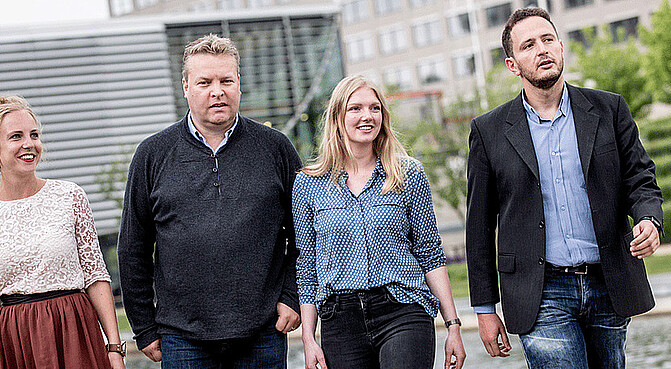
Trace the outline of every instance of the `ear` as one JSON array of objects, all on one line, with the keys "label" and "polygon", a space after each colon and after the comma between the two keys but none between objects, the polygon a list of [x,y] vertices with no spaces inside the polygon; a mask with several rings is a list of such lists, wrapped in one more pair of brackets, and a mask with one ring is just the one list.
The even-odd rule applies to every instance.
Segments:
[{"label": "ear", "polygon": [[505,59],[505,61],[506,67],[514,74],[519,77],[521,74],[516,61],[513,57],[509,57]]},{"label": "ear", "polygon": [[187,80],[183,78],[182,81],[182,85],[185,99],[188,91],[188,84]]}]

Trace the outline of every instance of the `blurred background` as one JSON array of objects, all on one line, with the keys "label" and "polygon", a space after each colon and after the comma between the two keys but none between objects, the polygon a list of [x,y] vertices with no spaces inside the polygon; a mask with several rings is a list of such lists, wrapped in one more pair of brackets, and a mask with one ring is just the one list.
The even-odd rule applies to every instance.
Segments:
[{"label": "blurred background", "polygon": [[[456,297],[467,297],[467,279],[464,264],[465,162],[468,152],[468,124],[472,118],[512,98],[520,92],[521,82],[505,69],[500,33],[509,15],[519,7],[541,6],[550,12],[565,47],[567,81],[575,84],[623,94],[638,124],[644,145],[657,165],[658,182],[666,199],[671,199],[671,43],[671,9],[667,0],[330,0],[2,0],[3,18],[0,22],[0,93],[22,95],[32,104],[43,124],[43,139],[46,150],[38,171],[40,177],[70,180],[82,186],[89,196],[102,246],[118,293],[118,279],[115,247],[127,168],[137,143],[181,118],[188,108],[181,89],[181,61],[184,44],[209,32],[232,38],[241,54],[242,114],[287,133],[306,163],[312,158],[320,132],[320,119],[332,89],[344,75],[363,74],[381,86],[391,106],[394,124],[410,153],[422,161],[430,178],[445,253],[455,263],[449,267]],[[661,253],[646,260],[651,273],[671,273],[671,256]],[[665,202],[666,244],[671,238],[671,206]]]}]

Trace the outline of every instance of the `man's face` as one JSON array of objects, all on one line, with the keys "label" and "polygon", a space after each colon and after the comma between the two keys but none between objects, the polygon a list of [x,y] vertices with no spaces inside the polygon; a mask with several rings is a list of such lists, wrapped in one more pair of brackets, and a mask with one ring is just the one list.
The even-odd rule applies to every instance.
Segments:
[{"label": "man's face", "polygon": [[552,24],[542,17],[533,16],[519,22],[511,29],[511,37],[513,49],[513,56],[506,59],[507,68],[523,79],[523,84],[529,84],[540,89],[548,89],[555,85],[557,81],[561,79],[564,65],[563,52],[563,43],[558,38]]},{"label": "man's face", "polygon": [[184,94],[191,111],[191,116],[196,127],[223,128],[227,129],[234,123],[239,107],[241,93],[240,88],[240,78],[236,61],[232,55],[216,55],[204,53],[200,53],[191,56],[187,66],[187,79],[182,79]]}]

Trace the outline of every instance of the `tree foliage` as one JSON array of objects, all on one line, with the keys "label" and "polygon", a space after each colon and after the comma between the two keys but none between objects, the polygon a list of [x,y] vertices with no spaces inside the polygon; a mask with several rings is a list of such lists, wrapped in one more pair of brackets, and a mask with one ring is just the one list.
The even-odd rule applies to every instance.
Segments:
[{"label": "tree foliage", "polygon": [[643,44],[647,47],[647,51],[643,59],[643,67],[645,71],[647,91],[653,96],[656,101],[671,103],[671,7],[668,0],[664,0],[657,11],[654,12],[651,19],[652,28],[649,31],[641,26],[641,37]]},{"label": "tree foliage", "polygon": [[[579,85],[592,87],[598,89],[617,93],[623,96],[629,107],[633,116],[637,117],[641,115],[644,106],[652,103],[652,95],[645,90],[646,80],[643,70],[642,55],[632,37],[625,42],[619,44],[614,42],[611,32],[604,26],[600,36],[596,37],[593,29],[583,29],[588,47],[574,40],[569,43],[570,48],[576,57],[576,61],[570,71],[577,72],[578,78],[572,81]],[[623,35],[617,39],[625,39]]]}]

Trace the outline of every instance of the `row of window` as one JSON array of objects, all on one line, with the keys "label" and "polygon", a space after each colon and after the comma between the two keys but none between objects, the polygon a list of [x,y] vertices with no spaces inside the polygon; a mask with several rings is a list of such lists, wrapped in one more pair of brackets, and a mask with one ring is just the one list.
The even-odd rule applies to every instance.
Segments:
[{"label": "row of window", "polygon": [[[627,40],[629,37],[638,38],[638,31],[639,17],[633,17],[631,18],[625,19],[609,23],[606,28],[615,42],[621,42]],[[594,36],[597,35],[598,31],[596,26],[592,26],[581,29],[568,32],[568,39],[582,44],[584,47],[589,48],[591,39],[590,35]]]}]

